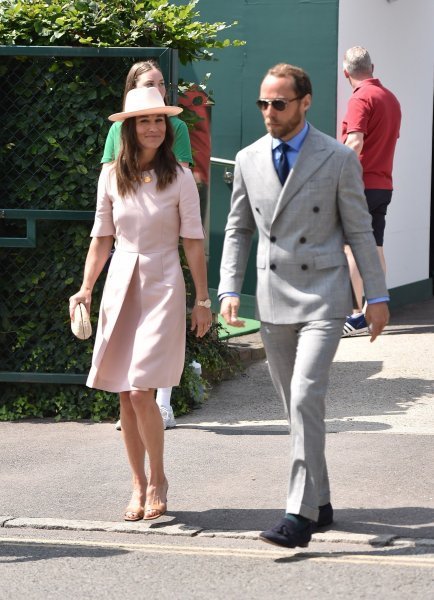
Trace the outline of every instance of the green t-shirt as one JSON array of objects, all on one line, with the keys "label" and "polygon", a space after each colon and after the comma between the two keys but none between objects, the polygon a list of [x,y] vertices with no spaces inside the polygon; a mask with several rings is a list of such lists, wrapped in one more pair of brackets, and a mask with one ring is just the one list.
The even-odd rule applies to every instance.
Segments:
[{"label": "green t-shirt", "polygon": [[[173,116],[169,117],[174,133],[174,138],[173,151],[178,162],[193,163],[191,147],[187,124],[177,117]],[[121,130],[122,122],[114,122],[109,131],[106,139],[103,156],[100,163],[108,163],[114,161],[118,154],[120,149],[121,135]]]}]

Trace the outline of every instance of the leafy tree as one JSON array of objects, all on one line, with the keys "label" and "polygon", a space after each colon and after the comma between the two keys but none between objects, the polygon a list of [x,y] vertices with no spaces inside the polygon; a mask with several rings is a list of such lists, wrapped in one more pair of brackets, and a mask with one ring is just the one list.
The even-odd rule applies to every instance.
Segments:
[{"label": "leafy tree", "polygon": [[166,0],[148,0],[136,2],[135,0],[106,0],[102,1],[72,0],[2,0],[0,7],[0,43],[6,45],[53,45],[72,46],[165,47],[178,49],[180,62],[184,64],[196,60],[210,59],[212,55],[211,49],[243,44],[240,40],[218,39],[218,35],[237,23],[227,24],[223,22],[205,23],[198,20],[200,14],[196,9],[199,0],[193,0],[183,5],[175,5]]}]

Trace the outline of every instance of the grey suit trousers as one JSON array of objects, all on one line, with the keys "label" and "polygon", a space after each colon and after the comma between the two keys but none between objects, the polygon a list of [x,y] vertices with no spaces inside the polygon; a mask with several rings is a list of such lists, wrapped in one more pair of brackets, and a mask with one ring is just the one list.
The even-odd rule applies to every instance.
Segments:
[{"label": "grey suit trousers", "polygon": [[344,319],[330,319],[297,324],[279,324],[261,323],[261,334],[267,356],[270,374],[276,391],[282,399],[290,427],[291,449],[289,485],[286,512],[301,515],[316,522],[318,515],[318,507],[330,502],[330,491],[325,454],[325,398],[328,384],[330,368],[342,334]]}]

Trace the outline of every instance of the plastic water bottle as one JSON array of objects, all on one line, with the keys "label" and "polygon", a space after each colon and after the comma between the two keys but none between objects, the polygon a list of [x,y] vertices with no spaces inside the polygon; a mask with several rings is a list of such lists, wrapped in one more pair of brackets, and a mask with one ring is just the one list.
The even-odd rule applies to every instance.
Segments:
[{"label": "plastic water bottle", "polygon": [[[195,402],[200,403],[203,401],[204,395],[204,391],[203,386],[200,380],[199,381],[197,392],[194,398]],[[202,371],[201,364],[194,360],[189,364],[199,379],[201,377]]]},{"label": "plastic water bottle", "polygon": [[190,365],[193,369],[194,373],[199,376],[202,374],[201,364],[198,362],[194,360],[190,363]]}]

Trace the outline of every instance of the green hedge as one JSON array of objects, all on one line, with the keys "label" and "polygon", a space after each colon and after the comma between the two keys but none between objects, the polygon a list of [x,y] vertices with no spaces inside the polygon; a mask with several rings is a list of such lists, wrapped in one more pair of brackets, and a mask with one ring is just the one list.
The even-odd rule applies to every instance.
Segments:
[{"label": "green hedge", "polygon": [[[96,421],[119,418],[119,402],[118,395],[90,389],[82,385],[40,384],[19,383],[21,384],[0,384],[0,421],[9,421],[30,418],[53,418],[57,420],[67,420],[88,419]],[[187,330],[187,345],[185,366],[179,387],[173,388],[171,403],[177,416],[184,414],[199,406],[206,397],[211,385],[220,381],[222,377],[228,373],[233,373],[240,368],[238,358],[226,342],[217,341],[219,325],[215,324],[205,338],[198,340]],[[92,346],[85,341],[86,347],[81,354],[72,350],[74,344],[65,339],[63,344],[65,350],[72,351],[72,355],[82,356],[85,368],[89,364]],[[198,376],[190,366],[193,359],[200,361],[203,371],[203,376]],[[60,333],[65,338],[65,330]]]},{"label": "green hedge", "polygon": [[[105,117],[120,105],[125,75],[133,59],[107,58],[17,57],[0,57],[0,85],[4,99],[2,104],[4,119],[0,129],[1,195],[4,208],[94,210],[101,155],[109,124]],[[84,261],[88,246],[91,221],[37,221],[37,248],[3,248],[0,288],[0,370],[45,373],[86,373],[90,364],[92,341],[77,341],[69,331],[68,298],[81,284]],[[3,0],[0,7],[0,44],[63,45],[157,45],[178,45],[183,62],[208,54],[211,47],[226,45],[227,41],[217,42],[215,37],[222,24],[202,24],[195,21],[194,2],[176,7],[167,2],[113,2],[41,1],[18,2]],[[118,417],[118,396],[76,385],[2,383],[0,387],[0,421],[30,417],[52,417],[66,419],[88,418],[97,420]],[[197,404],[203,383],[188,366],[193,358],[202,364],[209,380],[218,380],[228,363],[235,362],[227,345],[219,341],[216,324],[211,334],[200,343],[190,333],[187,338],[186,365],[180,387],[174,390],[174,407],[178,414],[186,412]],[[0,222],[0,237],[21,237],[25,234],[23,222],[4,220]],[[92,316],[94,326],[105,276],[101,275],[95,288]],[[184,30],[189,24],[191,37]],[[166,23],[163,34],[160,23]]]}]

